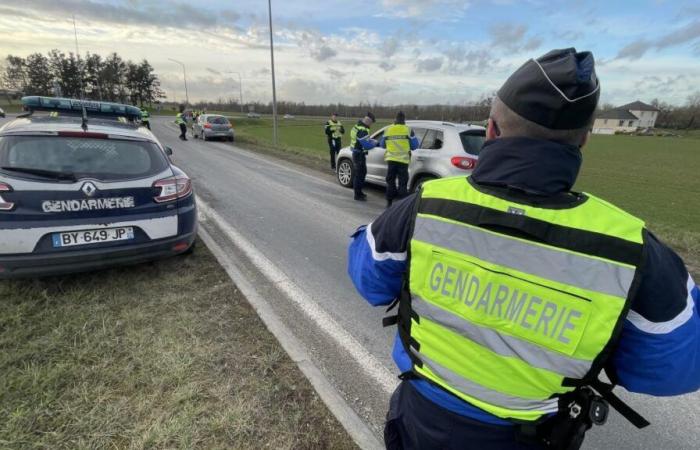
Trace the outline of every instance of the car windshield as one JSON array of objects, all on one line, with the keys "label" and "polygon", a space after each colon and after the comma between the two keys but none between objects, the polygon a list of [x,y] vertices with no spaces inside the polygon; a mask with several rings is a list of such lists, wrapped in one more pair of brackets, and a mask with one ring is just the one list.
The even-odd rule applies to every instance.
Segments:
[{"label": "car windshield", "polygon": [[478,156],[485,140],[485,130],[468,130],[460,133],[460,138],[464,151],[469,154]]},{"label": "car windshield", "polygon": [[141,178],[159,173],[166,169],[168,164],[164,154],[154,143],[143,141],[79,138],[52,136],[8,136],[0,138],[0,167],[4,168],[4,175],[41,178],[41,171],[73,174],[77,177],[91,177],[103,181]]},{"label": "car windshield", "polygon": [[215,124],[229,124],[228,119],[222,116],[209,116],[207,119],[208,123]]}]

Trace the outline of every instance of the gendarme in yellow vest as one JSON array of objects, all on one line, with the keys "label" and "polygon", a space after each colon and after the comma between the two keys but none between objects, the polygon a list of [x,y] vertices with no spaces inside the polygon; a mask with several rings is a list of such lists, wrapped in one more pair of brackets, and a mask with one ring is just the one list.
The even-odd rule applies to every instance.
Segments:
[{"label": "gendarme in yellow vest", "polygon": [[410,128],[404,124],[392,124],[385,130],[384,135],[386,149],[385,156],[385,161],[393,161],[408,164],[410,163]]},{"label": "gendarme in yellow vest", "polygon": [[597,376],[610,353],[636,288],[635,275],[642,259],[644,222],[600,199],[584,193],[571,208],[548,209],[509,201],[487,193],[469,179],[458,177],[432,181],[424,184],[419,200],[410,246],[409,281],[399,304],[399,335],[413,362],[413,373],[429,380],[460,398],[496,416],[517,421],[531,422],[558,410],[558,396]]}]

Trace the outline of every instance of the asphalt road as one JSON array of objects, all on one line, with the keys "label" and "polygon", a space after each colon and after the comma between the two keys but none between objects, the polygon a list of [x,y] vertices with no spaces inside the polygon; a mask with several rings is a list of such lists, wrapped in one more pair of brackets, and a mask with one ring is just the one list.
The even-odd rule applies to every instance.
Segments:
[{"label": "asphalt road", "polygon": [[[196,191],[223,219],[250,242],[311,298],[389,371],[395,371],[390,356],[394,331],[381,328],[383,310],[370,307],[355,291],[346,274],[346,255],[349,235],[360,225],[372,221],[384,208],[383,190],[368,188],[368,203],[353,202],[351,191],[338,185],[332,172],[322,173],[248,151],[225,142],[180,141],[171,118],[152,117],[153,131],[164,144],[173,148],[175,162],[193,178]],[[597,428],[588,434],[585,448],[653,449],[691,449],[700,447],[700,396],[696,394],[677,398],[662,399],[639,395],[629,395],[619,388],[620,395],[652,422],[652,426],[642,431],[637,430],[613,411],[607,426]],[[287,304],[281,299],[270,298],[280,316],[287,321],[294,333],[309,349],[316,363],[356,411],[376,432],[380,431],[388,400],[387,390],[376,387],[337,344],[315,328],[313,323],[293,305]],[[251,275],[252,282],[260,283],[260,290],[274,296],[262,278]]]}]

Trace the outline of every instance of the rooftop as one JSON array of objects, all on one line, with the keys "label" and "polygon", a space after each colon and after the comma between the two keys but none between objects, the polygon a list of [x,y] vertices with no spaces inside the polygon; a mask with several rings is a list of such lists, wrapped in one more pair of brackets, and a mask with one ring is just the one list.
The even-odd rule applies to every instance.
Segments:
[{"label": "rooftop", "polygon": [[617,109],[622,109],[630,111],[654,111],[658,112],[660,110],[653,106],[637,100],[637,101],[618,107]]},{"label": "rooftop", "polygon": [[596,115],[596,119],[604,119],[627,120],[639,120],[639,118],[633,114],[628,111],[630,110],[619,108],[610,110],[602,111]]}]

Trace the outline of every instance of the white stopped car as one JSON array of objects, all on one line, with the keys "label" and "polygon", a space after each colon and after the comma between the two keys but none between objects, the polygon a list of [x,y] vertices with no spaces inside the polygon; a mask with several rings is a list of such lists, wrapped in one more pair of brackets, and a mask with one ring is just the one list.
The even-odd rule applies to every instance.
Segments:
[{"label": "white stopped car", "polygon": [[[424,182],[433,179],[470,174],[476,165],[481,148],[485,140],[485,128],[481,126],[437,121],[428,121],[410,120],[405,123],[412,129],[419,142],[419,148],[413,151],[409,168],[409,190],[412,192]],[[366,160],[367,168],[366,182],[386,186],[387,165],[384,159],[385,150],[379,147],[368,151]],[[354,172],[351,147],[342,148],[338,155],[336,167],[337,179],[342,186],[352,187]],[[386,128],[386,126],[370,135],[372,139],[380,140]]]}]

